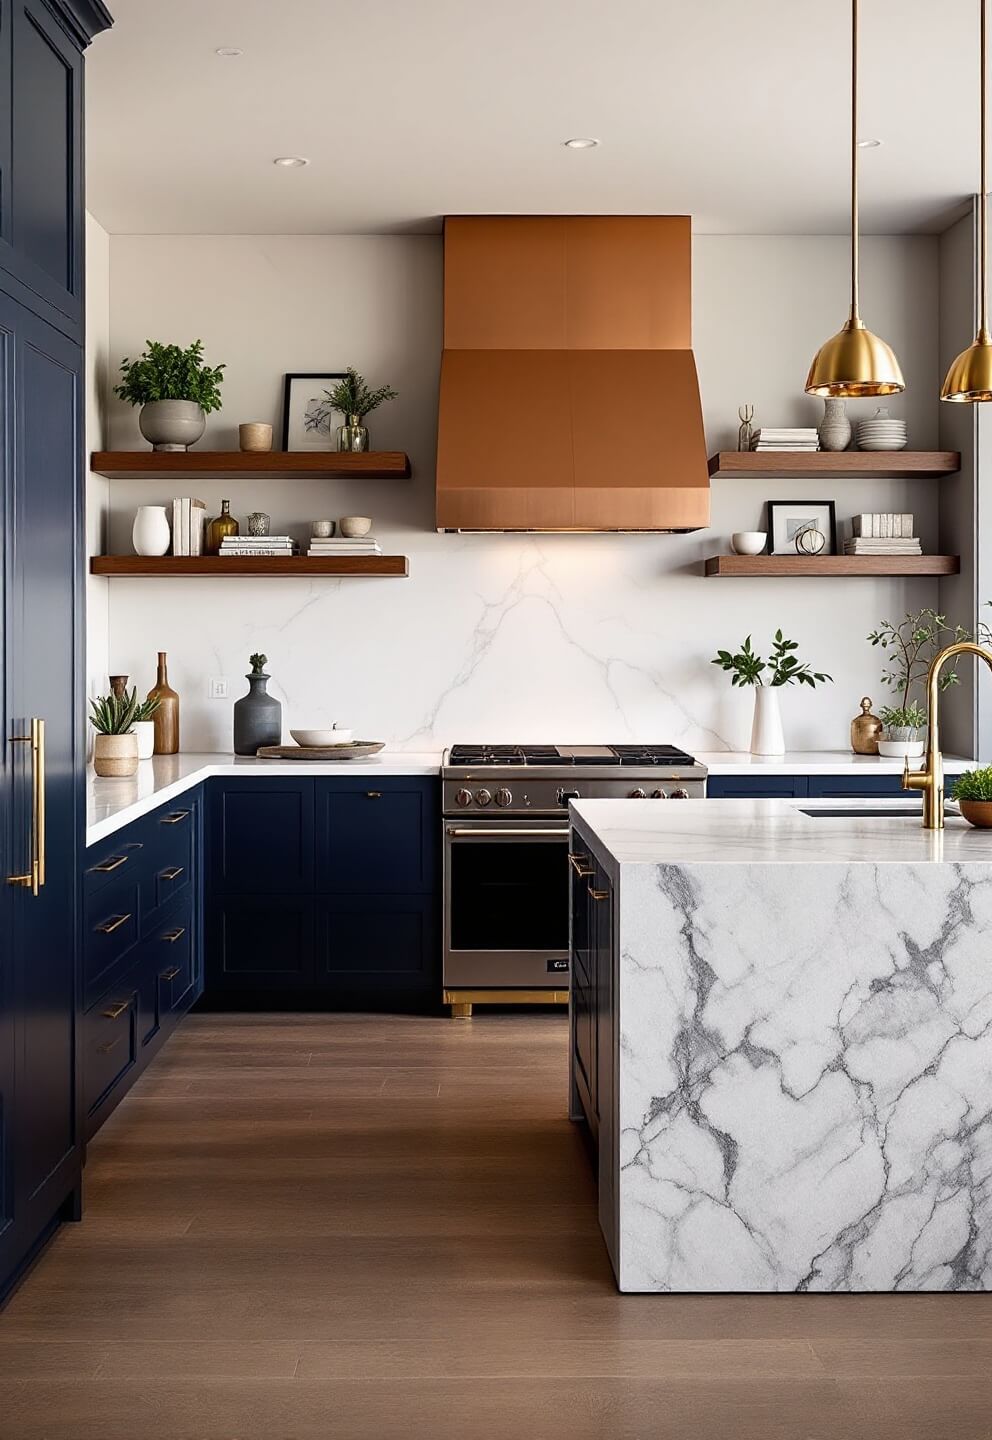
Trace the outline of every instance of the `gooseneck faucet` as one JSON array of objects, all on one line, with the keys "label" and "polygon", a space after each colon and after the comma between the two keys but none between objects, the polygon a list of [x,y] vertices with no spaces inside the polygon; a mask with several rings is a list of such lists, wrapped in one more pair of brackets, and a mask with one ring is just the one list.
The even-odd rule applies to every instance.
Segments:
[{"label": "gooseneck faucet", "polygon": [[928,714],[929,721],[925,765],[921,771],[910,771],[908,756],[905,762],[902,783],[903,789],[921,791],[923,798],[923,828],[939,830],[944,828],[944,781],[939,722],[940,671],[948,660],[962,654],[973,654],[984,661],[992,670],[992,652],[970,640],[950,645],[936,655],[930,665],[927,678]]}]

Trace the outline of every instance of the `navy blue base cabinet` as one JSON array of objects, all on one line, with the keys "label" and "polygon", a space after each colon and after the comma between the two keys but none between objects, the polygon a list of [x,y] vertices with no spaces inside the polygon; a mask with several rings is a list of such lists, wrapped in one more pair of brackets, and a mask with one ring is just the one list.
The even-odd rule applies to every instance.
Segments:
[{"label": "navy blue base cabinet", "polygon": [[206,946],[206,1003],[226,1008],[277,1003],[388,1010],[437,1010],[440,1002],[440,783],[436,777],[290,777],[220,779],[210,782]]},{"label": "navy blue base cabinet", "polygon": [[863,798],[904,796],[908,801],[914,798],[902,789],[901,774],[866,775],[857,773],[833,775],[764,775],[754,773],[728,776],[710,776],[707,782],[707,796],[714,799],[731,798]]}]

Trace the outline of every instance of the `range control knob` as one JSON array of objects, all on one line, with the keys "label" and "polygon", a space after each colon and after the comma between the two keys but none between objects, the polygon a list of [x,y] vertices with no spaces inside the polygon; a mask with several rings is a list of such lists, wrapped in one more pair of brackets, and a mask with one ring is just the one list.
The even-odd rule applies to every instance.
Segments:
[{"label": "range control knob", "polygon": [[666,792],[662,789],[657,789],[652,792],[652,798],[660,799],[664,799],[668,798]]},{"label": "range control knob", "polygon": [[500,787],[495,794],[495,804],[500,807],[505,807],[510,805],[512,801],[512,793],[507,787]]},{"label": "range control knob", "polygon": [[670,799],[680,799],[684,800],[690,798],[689,792],[684,788],[677,788],[671,792]]},{"label": "range control knob", "polygon": [[471,791],[465,788],[461,788],[456,792],[455,799],[455,803],[460,807],[466,807],[470,805],[473,799]]},{"label": "range control knob", "polygon": [[647,798],[645,790],[642,788],[636,788],[629,792],[628,798],[642,799]]},{"label": "range control knob", "polygon": [[487,806],[491,803],[492,797],[491,792],[484,788],[477,791],[475,795],[475,800],[478,805],[483,807]]}]

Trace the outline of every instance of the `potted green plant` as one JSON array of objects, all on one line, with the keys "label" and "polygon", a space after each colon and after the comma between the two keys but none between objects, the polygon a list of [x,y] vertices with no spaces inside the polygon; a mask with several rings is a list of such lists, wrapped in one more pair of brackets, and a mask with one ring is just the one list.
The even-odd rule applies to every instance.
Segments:
[{"label": "potted green plant", "polygon": [[138,763],[138,738],[132,729],[139,704],[135,688],[129,694],[126,690],[120,695],[112,694],[91,699],[90,721],[96,732],[94,747],[94,770],[99,777],[126,777],[136,774]]},{"label": "potted green plant", "polygon": [[[880,709],[879,716],[883,724],[882,736],[877,743],[881,756],[919,758],[924,754],[928,715],[925,707],[927,674],[933,658],[947,645],[974,639],[986,645],[992,637],[992,632],[983,622],[977,626],[975,636],[963,626],[949,626],[946,615],[925,607],[916,613],[907,613],[898,624],[885,620],[867,637],[871,644],[887,652],[880,681],[894,693],[895,704]],[[952,662],[942,672],[938,683],[941,691],[960,682]]]},{"label": "potted green plant", "polygon": [[205,414],[221,408],[220,387],[225,366],[210,367],[203,362],[203,342],[198,339],[184,350],[179,345],[147,341],[144,353],[135,361],[125,357],[120,364],[122,379],[114,388],[114,393],[128,404],[141,406],[138,426],[155,451],[185,451],[201,437],[205,428]]},{"label": "potted green plant", "polygon": [[720,649],[711,662],[730,674],[732,686],[755,687],[755,705],[751,739],[751,754],[770,756],[785,754],[785,746],[777,693],[782,687],[793,684],[807,685],[811,688],[833,680],[828,673],[814,671],[797,657],[798,642],[785,639],[780,628],[775,634],[771,655],[767,661],[753,651],[750,634],[737,653]]},{"label": "potted green plant", "polygon": [[154,714],[160,703],[157,697],[152,697],[137,703],[132,727],[133,731],[137,738],[138,760],[151,759],[154,753]]},{"label": "potted green plant", "polygon": [[992,765],[964,772],[958,776],[951,790],[952,798],[958,802],[962,816],[977,828],[992,828]]},{"label": "potted green plant", "polygon": [[314,428],[325,425],[331,412],[338,412],[345,416],[346,423],[338,428],[338,451],[361,453],[370,449],[369,433],[363,419],[384,402],[397,397],[397,392],[387,385],[375,390],[370,390],[364,378],[352,367],[348,367],[345,377],[332,389],[325,392],[326,401],[312,411],[310,419]]}]

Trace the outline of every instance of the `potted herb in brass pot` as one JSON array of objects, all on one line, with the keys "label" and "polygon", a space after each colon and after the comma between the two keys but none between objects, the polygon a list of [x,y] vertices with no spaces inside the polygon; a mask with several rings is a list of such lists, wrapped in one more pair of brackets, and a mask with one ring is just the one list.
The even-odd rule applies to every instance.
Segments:
[{"label": "potted herb in brass pot", "polygon": [[89,718],[96,731],[94,746],[94,768],[97,776],[108,778],[133,776],[138,768],[138,738],[132,729],[139,706],[135,688],[129,694],[125,691],[120,695],[113,694],[90,700],[92,712]]},{"label": "potted herb in brass pot", "polygon": [[992,828],[992,765],[961,773],[955,782],[952,791],[952,798],[958,802],[962,816],[974,826],[982,828]]}]

